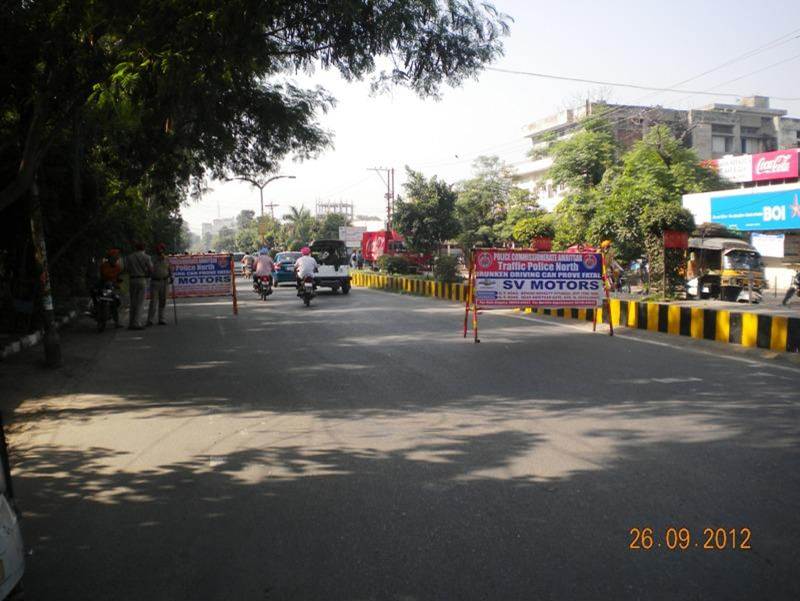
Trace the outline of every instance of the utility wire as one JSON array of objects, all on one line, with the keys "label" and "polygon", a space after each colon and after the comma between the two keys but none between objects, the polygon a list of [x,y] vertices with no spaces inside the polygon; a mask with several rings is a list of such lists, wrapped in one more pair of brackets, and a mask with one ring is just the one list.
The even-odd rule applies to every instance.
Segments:
[{"label": "utility wire", "polygon": [[[705,90],[693,90],[679,89],[667,87],[659,87],[628,83],[597,80],[558,75],[489,67],[486,70],[502,73],[529,76],[539,78],[550,79],[616,87],[621,87],[651,91],[664,92],[683,93],[693,95],[701,95],[722,96],[739,98],[745,95],[742,94],[714,92]],[[776,100],[793,101],[800,100],[800,97],[782,97],[769,95]]]}]

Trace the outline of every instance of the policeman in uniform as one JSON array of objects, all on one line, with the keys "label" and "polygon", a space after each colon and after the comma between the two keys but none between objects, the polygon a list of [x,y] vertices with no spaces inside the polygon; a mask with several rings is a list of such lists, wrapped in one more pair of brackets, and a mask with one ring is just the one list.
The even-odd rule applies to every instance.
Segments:
[{"label": "policeman in uniform", "polygon": [[153,325],[156,309],[156,302],[158,307],[158,325],[166,325],[164,318],[164,311],[166,303],[167,283],[168,281],[171,285],[173,281],[171,267],[165,252],[167,246],[163,243],[159,243],[156,247],[156,255],[153,260],[153,267],[150,282],[150,299],[147,324],[149,326]]},{"label": "policeman in uniform", "polygon": [[153,264],[151,258],[145,253],[145,244],[137,241],[134,245],[135,252],[126,257],[124,265],[130,279],[130,297],[129,330],[143,330],[144,306],[147,280],[153,271]]}]

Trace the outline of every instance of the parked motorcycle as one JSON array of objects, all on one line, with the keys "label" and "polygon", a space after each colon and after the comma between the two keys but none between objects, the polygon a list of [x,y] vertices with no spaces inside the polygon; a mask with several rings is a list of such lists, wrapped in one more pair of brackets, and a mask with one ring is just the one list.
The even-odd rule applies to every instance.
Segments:
[{"label": "parked motorcycle", "polygon": [[119,327],[119,308],[121,303],[120,297],[112,283],[106,282],[97,292],[95,298],[94,314],[97,324],[97,328],[98,332],[104,332],[109,316],[114,320],[115,327]]},{"label": "parked motorcycle", "polygon": [[315,295],[315,289],[314,278],[311,276],[306,276],[302,283],[298,294],[302,299],[306,307],[309,307],[312,299]]},{"label": "parked motorcycle", "polygon": [[273,291],[272,288],[272,279],[271,275],[263,275],[255,277],[255,282],[256,292],[258,293],[262,300],[266,300],[267,296],[271,295]]}]

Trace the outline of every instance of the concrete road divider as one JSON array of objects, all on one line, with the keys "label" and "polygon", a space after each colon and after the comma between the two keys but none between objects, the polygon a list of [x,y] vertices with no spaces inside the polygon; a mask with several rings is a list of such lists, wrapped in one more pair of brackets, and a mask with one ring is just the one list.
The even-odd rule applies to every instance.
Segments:
[{"label": "concrete road divider", "polygon": [[[603,308],[600,318],[608,324],[609,318],[615,327],[626,327],[714,341],[786,352],[800,353],[800,318],[796,318],[743,311],[733,311],[680,306],[663,303],[611,299]],[[364,272],[354,272],[353,277],[353,286],[385,290],[431,297],[464,303],[468,293],[466,284],[438,282],[424,279]],[[587,321],[594,320],[594,309],[527,309],[523,312]]]}]

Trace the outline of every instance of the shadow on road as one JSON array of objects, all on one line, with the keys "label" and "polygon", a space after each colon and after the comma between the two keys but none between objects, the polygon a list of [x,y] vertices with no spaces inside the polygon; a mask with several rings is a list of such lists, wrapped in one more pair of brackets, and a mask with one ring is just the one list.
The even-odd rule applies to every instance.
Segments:
[{"label": "shadow on road", "polygon": [[[372,309],[368,297],[354,294],[303,313],[301,305],[245,306],[236,321],[212,303],[199,305],[178,328],[107,337],[100,348],[89,333],[74,332],[65,373],[31,382],[31,367],[14,362],[2,375],[8,406],[15,407],[14,469],[31,557],[28,588],[35,599],[389,599],[408,600],[477,599],[797,598],[800,524],[796,518],[800,484],[796,469],[800,437],[796,374],[718,359],[681,356],[677,351],[535,324],[510,326],[496,319],[481,346],[460,339],[457,308],[448,313],[427,301],[416,301],[399,316],[405,299],[391,297]],[[631,551],[629,529],[648,526],[657,530],[686,526],[701,545],[703,527],[751,528],[753,550]]]}]

